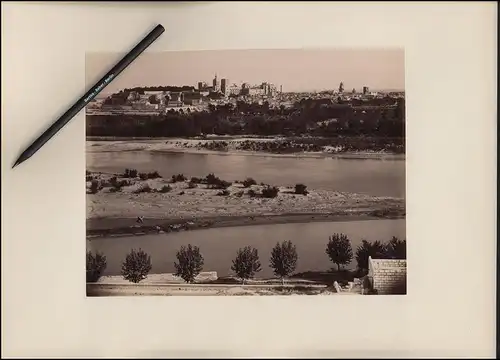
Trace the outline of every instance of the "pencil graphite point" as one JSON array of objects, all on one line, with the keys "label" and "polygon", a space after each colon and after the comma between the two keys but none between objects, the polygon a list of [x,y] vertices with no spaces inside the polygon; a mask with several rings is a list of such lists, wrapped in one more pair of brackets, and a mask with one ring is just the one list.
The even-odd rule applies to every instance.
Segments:
[{"label": "pencil graphite point", "polygon": [[27,158],[24,153],[20,156],[19,156],[12,167],[12,169],[24,162]]}]

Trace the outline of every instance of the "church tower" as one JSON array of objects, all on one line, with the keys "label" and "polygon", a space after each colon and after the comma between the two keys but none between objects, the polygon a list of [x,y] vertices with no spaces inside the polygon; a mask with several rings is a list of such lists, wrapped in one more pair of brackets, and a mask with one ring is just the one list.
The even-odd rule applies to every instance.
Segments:
[{"label": "church tower", "polygon": [[220,88],[219,83],[216,72],[213,80],[213,89],[215,92],[219,91]]}]

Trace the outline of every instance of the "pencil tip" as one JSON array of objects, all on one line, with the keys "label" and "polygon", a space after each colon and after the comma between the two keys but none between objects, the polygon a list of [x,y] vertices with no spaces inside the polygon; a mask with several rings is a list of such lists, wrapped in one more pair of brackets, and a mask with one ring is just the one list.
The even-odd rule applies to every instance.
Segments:
[{"label": "pencil tip", "polygon": [[20,162],[21,161],[17,160],[12,167],[12,169],[16,167],[16,166],[20,164]]}]

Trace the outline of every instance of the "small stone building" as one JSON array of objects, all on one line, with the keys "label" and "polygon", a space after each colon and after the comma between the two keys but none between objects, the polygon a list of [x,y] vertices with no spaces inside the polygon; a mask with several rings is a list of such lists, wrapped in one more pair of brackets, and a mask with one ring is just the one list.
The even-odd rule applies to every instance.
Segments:
[{"label": "small stone building", "polygon": [[375,293],[380,294],[406,294],[407,263],[405,259],[373,259],[369,256],[369,268],[367,277],[370,283],[370,286]]}]

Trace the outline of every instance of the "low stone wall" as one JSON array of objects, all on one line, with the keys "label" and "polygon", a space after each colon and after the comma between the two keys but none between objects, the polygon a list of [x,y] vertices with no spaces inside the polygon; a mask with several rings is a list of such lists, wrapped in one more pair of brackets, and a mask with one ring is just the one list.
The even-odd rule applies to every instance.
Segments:
[{"label": "low stone wall", "polygon": [[375,290],[377,294],[406,294],[406,287],[407,267],[406,260],[392,259],[372,259],[370,256],[369,261],[369,271],[368,276],[371,283],[371,287]]}]

